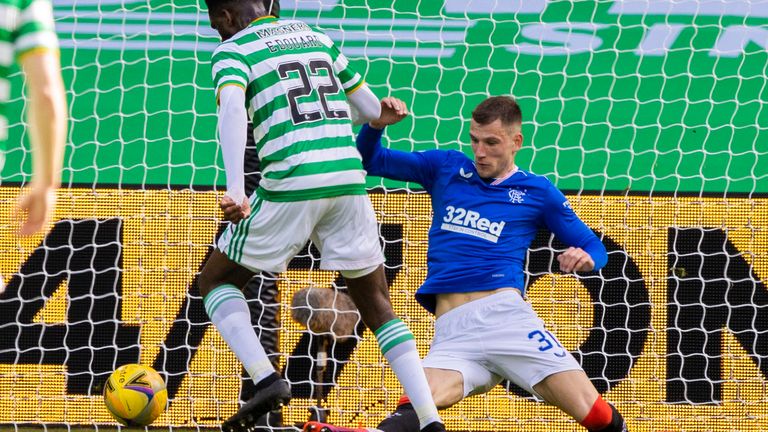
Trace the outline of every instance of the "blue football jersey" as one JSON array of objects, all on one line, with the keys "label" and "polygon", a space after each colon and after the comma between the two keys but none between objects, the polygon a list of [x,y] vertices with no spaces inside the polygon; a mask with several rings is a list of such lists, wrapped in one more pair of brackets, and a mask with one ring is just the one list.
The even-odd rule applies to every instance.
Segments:
[{"label": "blue football jersey", "polygon": [[526,253],[538,230],[543,227],[553,232],[566,245],[582,248],[593,258],[596,270],[604,266],[607,261],[606,249],[597,236],[579,219],[562,193],[545,177],[520,170],[499,184],[492,185],[480,178],[473,161],[461,152],[437,150],[418,152],[404,152],[387,149],[381,146],[382,131],[364,125],[357,138],[357,146],[368,174],[421,184],[431,196],[433,217],[429,233],[427,278],[416,294],[417,301],[428,310],[435,312],[435,294],[492,290],[505,287],[513,287],[525,292],[524,271]]}]

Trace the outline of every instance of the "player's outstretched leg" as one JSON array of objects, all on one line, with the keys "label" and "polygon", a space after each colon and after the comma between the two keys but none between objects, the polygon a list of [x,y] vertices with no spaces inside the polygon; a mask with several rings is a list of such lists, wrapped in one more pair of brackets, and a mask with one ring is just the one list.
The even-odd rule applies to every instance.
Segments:
[{"label": "player's outstretched leg", "polygon": [[390,300],[383,266],[379,265],[374,269],[341,272],[347,282],[349,293],[359,310],[363,321],[375,335],[382,353],[387,360],[412,403],[419,420],[421,430],[445,431],[436,407],[418,353],[413,335],[406,325],[394,314]]},{"label": "player's outstretched leg", "polygon": [[199,286],[206,310],[212,322],[244,367],[255,384],[254,396],[241,407],[236,414],[222,424],[224,431],[233,431],[245,430],[254,425],[259,418],[268,412],[278,409],[289,401],[291,397],[289,386],[277,373],[268,358],[251,323],[250,311],[240,289],[253,277],[254,273],[232,261],[216,249],[204,266],[199,278]]},{"label": "player's outstretched leg", "polygon": [[624,419],[614,406],[603,400],[588,378],[584,371],[579,369],[560,372],[550,375],[542,381],[534,386],[534,390],[549,403],[556,406],[575,419],[590,432],[627,432],[628,428]]},{"label": "player's outstretched leg", "polygon": [[627,432],[628,430],[625,420],[613,405],[603,400],[601,396],[598,396],[589,413],[580,423],[583,426],[590,432]]}]

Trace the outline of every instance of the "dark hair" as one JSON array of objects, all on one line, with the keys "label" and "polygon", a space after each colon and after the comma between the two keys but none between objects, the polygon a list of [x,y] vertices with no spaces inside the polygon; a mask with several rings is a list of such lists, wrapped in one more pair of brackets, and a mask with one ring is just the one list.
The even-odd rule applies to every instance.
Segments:
[{"label": "dark hair", "polygon": [[[213,13],[218,13],[223,9],[228,7],[242,4],[244,0],[204,0],[209,11]],[[264,11],[268,11],[267,14],[279,17],[280,9],[279,0],[251,0],[251,1],[264,7]]]},{"label": "dark hair", "polygon": [[233,3],[233,4],[237,2],[237,0],[205,0],[206,5],[210,13],[217,13],[224,9],[228,4]]},{"label": "dark hair", "polygon": [[514,98],[510,96],[496,96],[488,98],[475,107],[472,113],[472,117],[478,124],[485,125],[492,123],[498,119],[500,119],[503,125],[509,126],[522,124],[522,113],[518,104]]},{"label": "dark hair", "polygon": [[279,0],[262,0],[264,4],[265,8],[265,10],[269,10],[268,14],[276,17],[279,17],[280,13],[280,5]]}]

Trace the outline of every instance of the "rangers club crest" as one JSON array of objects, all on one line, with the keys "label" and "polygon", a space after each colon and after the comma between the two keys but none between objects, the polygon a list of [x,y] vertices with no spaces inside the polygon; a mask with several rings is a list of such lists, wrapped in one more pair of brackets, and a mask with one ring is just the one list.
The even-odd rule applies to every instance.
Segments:
[{"label": "rangers club crest", "polygon": [[524,197],[526,193],[517,189],[510,189],[508,193],[510,200],[511,203],[523,203],[524,201]]}]

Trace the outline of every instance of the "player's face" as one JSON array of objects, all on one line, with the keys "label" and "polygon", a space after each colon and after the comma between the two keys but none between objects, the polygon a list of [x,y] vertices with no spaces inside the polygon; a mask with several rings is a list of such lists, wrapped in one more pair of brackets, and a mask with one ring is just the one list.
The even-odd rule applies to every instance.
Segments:
[{"label": "player's face", "polygon": [[521,149],[523,138],[519,126],[504,125],[499,118],[491,123],[484,125],[477,123],[473,118],[470,128],[470,135],[472,148],[474,155],[476,168],[481,178],[497,178],[502,176],[512,169],[516,153]]}]

